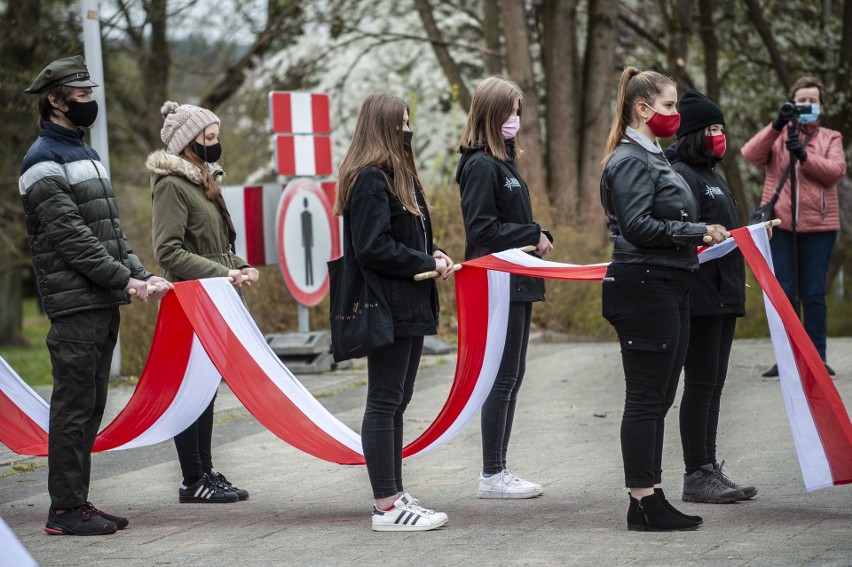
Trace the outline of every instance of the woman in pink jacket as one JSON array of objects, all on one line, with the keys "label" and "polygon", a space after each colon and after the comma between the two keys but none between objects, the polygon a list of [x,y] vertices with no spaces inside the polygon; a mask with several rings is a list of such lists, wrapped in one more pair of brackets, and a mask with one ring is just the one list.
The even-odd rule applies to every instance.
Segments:
[{"label": "woman in pink jacket", "polygon": [[[761,203],[768,203],[783,178],[783,185],[773,215],[782,221],[770,243],[776,276],[798,314],[803,311],[805,329],[825,363],[826,358],[827,309],[825,299],[828,264],[840,226],[837,183],[845,176],[847,167],[840,133],[820,126],[820,115],[825,106],[825,89],[823,83],[814,77],[802,77],[793,84],[788,96],[795,105],[811,105],[810,112],[792,115],[798,120],[793,129],[783,127],[791,120],[789,107],[783,107],[774,121],[765,127],[743,146],[742,155],[752,165],[765,167],[766,176]],[[797,222],[795,232],[797,251],[794,258],[793,211],[789,178],[797,176]],[[791,161],[791,155],[797,156],[794,170],[785,176]],[[763,376],[778,376],[776,365]],[[798,300],[796,296],[796,270],[798,274]],[[829,374],[834,375],[834,371],[826,365]]]}]

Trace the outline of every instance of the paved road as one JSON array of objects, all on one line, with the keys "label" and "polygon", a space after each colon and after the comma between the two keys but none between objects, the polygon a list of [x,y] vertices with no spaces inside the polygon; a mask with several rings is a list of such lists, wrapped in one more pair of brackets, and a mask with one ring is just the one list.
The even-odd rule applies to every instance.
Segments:
[{"label": "paved road", "polygon": [[[45,459],[18,460],[36,469],[0,478],[0,513],[41,565],[142,566],[167,565],[189,566],[342,565],[575,565],[852,566],[852,485],[805,493],[777,380],[761,379],[758,374],[772,363],[771,347],[765,339],[735,342],[720,429],[720,455],[733,479],[757,485],[760,494],[752,501],[727,505],[682,504],[685,511],[704,515],[705,525],[696,532],[673,534],[629,533],[624,526],[628,499],[624,491],[618,437],[624,385],[616,343],[533,344],[529,353],[527,382],[521,392],[510,453],[510,466],[520,475],[545,485],[544,497],[525,501],[477,500],[476,490],[480,461],[480,436],[475,423],[443,449],[405,461],[406,488],[429,506],[449,514],[448,527],[434,532],[405,534],[375,533],[370,530],[370,492],[364,467],[346,467],[319,461],[277,440],[244,411],[224,385],[219,394],[214,442],[216,467],[251,494],[249,501],[225,505],[182,505],[177,502],[179,468],[170,442],[149,448],[95,455],[92,498],[99,507],[129,516],[131,527],[113,536],[89,538],[47,536],[42,531],[48,505]],[[363,367],[344,373],[302,377],[305,383],[336,416],[355,429],[359,429],[365,392]],[[406,418],[408,439],[425,430],[442,404],[452,376],[453,356],[426,359]],[[676,406],[669,415],[663,479],[673,501],[679,495],[682,477]],[[852,408],[852,339],[829,339],[829,356],[838,376],[835,383],[848,408]],[[126,386],[111,390],[111,411],[120,409],[131,390]],[[0,453],[0,475],[12,472],[9,452]]]}]

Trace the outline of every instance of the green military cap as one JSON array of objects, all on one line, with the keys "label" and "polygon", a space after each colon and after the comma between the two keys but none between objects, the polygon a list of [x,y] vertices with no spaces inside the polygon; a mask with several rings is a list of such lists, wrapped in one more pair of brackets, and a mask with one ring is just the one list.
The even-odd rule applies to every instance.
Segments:
[{"label": "green military cap", "polygon": [[100,86],[90,80],[90,76],[84,60],[82,56],[78,55],[70,57],[59,59],[52,62],[40,72],[31,85],[25,92],[29,94],[39,94],[60,86],[79,87],[95,87]]}]

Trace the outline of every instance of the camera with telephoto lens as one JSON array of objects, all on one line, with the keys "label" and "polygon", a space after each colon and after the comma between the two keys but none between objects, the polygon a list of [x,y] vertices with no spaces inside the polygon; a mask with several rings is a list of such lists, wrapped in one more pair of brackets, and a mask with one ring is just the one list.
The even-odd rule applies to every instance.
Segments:
[{"label": "camera with telephoto lens", "polygon": [[808,114],[812,112],[812,104],[796,104],[787,100],[782,106],[778,115],[787,121],[793,120],[797,115]]}]

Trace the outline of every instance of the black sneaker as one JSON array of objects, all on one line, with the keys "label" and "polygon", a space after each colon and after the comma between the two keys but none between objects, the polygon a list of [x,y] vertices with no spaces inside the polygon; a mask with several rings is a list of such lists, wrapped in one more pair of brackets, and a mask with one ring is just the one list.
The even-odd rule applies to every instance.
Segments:
[{"label": "black sneaker", "polygon": [[114,522],[117,526],[119,530],[124,529],[129,525],[129,521],[127,518],[119,516],[106,513],[101,510],[97,508],[90,502],[86,502],[86,507],[92,512],[109,521]]},{"label": "black sneaker", "polygon": [[199,481],[187,487],[182,483],[179,489],[179,503],[231,503],[239,500],[239,496],[235,492],[225,489],[216,482],[213,482],[209,476],[204,474]]},{"label": "black sneaker", "polygon": [[779,375],[777,364],[774,365],[760,376],[764,377],[778,377]]},{"label": "black sneaker", "polygon": [[238,496],[240,501],[248,500],[249,496],[248,490],[238,488],[231,484],[222,473],[215,471],[211,471],[208,475],[213,483],[217,483],[224,489],[228,491],[235,492]]},{"label": "black sneaker", "polygon": [[48,518],[44,531],[51,535],[74,535],[78,536],[107,535],[115,533],[118,529],[117,524],[97,514],[87,505],[72,508],[58,508],[50,507]]}]

